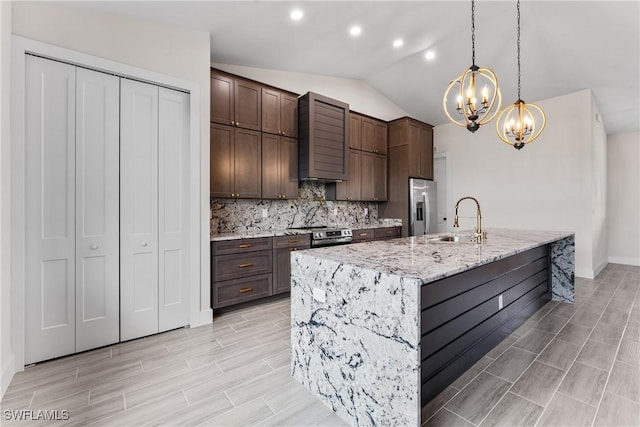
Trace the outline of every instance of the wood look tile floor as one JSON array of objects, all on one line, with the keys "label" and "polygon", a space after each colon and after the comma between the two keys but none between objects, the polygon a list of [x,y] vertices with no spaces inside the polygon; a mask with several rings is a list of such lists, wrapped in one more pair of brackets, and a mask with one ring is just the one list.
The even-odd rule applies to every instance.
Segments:
[{"label": "wood look tile floor", "polygon": [[[0,405],[2,410],[21,409],[69,410],[69,419],[65,421],[9,421],[3,416],[0,425],[37,426],[136,426],[140,425],[197,426],[271,425],[276,426],[346,426],[327,406],[290,378],[290,300],[284,297],[216,314],[214,324],[191,329],[186,328],[39,364],[15,375]],[[423,426],[485,426],[489,425],[524,426],[640,426],[640,267],[610,265],[594,280],[577,279],[576,305],[549,303],[422,409]]]}]

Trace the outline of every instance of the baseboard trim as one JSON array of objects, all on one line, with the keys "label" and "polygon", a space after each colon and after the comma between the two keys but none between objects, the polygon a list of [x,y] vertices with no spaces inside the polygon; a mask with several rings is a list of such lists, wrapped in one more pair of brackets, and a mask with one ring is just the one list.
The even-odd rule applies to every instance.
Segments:
[{"label": "baseboard trim", "polygon": [[607,259],[603,259],[596,267],[594,271],[594,277],[597,277],[603,269],[607,266],[608,262],[608,260]]},{"label": "baseboard trim", "polygon": [[589,269],[577,269],[576,267],[575,272],[575,276],[578,277],[588,279],[593,279],[595,278],[594,271]]},{"label": "baseboard trim", "polygon": [[13,354],[12,354],[9,359],[8,363],[3,367],[0,379],[0,400],[1,400],[9,385],[15,373],[15,358]]},{"label": "baseboard trim", "polygon": [[196,327],[212,323],[213,321],[213,311],[210,307],[209,309],[200,311],[197,321],[197,324],[191,324],[190,327]]},{"label": "baseboard trim", "polygon": [[608,260],[609,263],[621,264],[635,266],[640,266],[640,259],[636,258],[620,257],[609,257]]}]

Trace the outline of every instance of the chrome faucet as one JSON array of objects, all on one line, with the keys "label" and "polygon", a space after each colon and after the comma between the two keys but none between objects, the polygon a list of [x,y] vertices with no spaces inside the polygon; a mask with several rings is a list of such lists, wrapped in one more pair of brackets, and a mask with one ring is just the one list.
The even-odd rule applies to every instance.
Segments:
[{"label": "chrome faucet", "polygon": [[466,199],[472,200],[476,203],[477,209],[477,222],[475,231],[474,236],[475,240],[479,243],[487,239],[487,233],[482,231],[481,223],[482,219],[481,210],[478,200],[473,197],[465,196],[458,200],[455,206],[455,213],[453,227],[455,228],[459,228],[459,221],[458,210],[460,202]]}]

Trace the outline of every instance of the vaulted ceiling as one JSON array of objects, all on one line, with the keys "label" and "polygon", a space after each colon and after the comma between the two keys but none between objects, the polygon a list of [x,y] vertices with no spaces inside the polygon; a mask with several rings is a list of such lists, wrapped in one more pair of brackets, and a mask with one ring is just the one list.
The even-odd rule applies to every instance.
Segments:
[{"label": "vaulted ceiling", "polygon": [[[435,125],[447,122],[442,110],[442,95],[449,81],[471,65],[471,1],[380,2],[376,1],[301,1],[297,2],[247,1],[222,2],[218,1],[86,1],[67,4],[164,23],[206,30],[211,34],[211,62],[358,79],[362,79],[413,116]],[[602,114],[607,134],[640,131],[640,1],[532,1],[522,0],[522,99],[533,102],[584,89],[592,89]],[[517,99],[516,39],[516,1],[480,1],[476,1],[476,64],[491,68],[497,73],[505,104]],[[305,14],[298,22],[289,18],[290,12],[297,8]],[[349,35],[349,27],[359,25],[363,30],[357,38]],[[403,38],[404,45],[395,49],[392,44],[396,38]],[[429,49],[436,57],[427,61],[424,55]]]}]

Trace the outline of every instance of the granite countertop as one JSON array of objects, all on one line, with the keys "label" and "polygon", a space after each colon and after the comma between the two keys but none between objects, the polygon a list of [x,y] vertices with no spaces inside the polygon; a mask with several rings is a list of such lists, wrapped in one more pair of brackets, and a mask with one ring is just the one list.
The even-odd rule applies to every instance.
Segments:
[{"label": "granite countertop", "polygon": [[[218,241],[255,238],[268,237],[273,237],[289,235],[305,234],[309,234],[312,232],[307,229],[278,229],[280,230],[257,231],[245,231],[224,233],[212,234],[210,236],[210,241]],[[380,219],[375,222],[357,223],[346,226],[352,229],[361,229],[380,228],[400,226],[402,225],[401,220],[387,219]]]},{"label": "granite countertop", "polygon": [[[479,244],[465,240],[457,243],[434,241],[435,235],[400,238],[384,241],[376,241],[354,245],[333,246],[328,248],[317,248],[312,251],[298,251],[295,256],[308,256],[330,260],[356,267],[418,280],[427,283],[503,258],[574,235],[573,232],[516,230],[506,229],[487,229],[488,237],[487,242]],[[472,231],[460,231],[459,234],[472,234]]]}]

